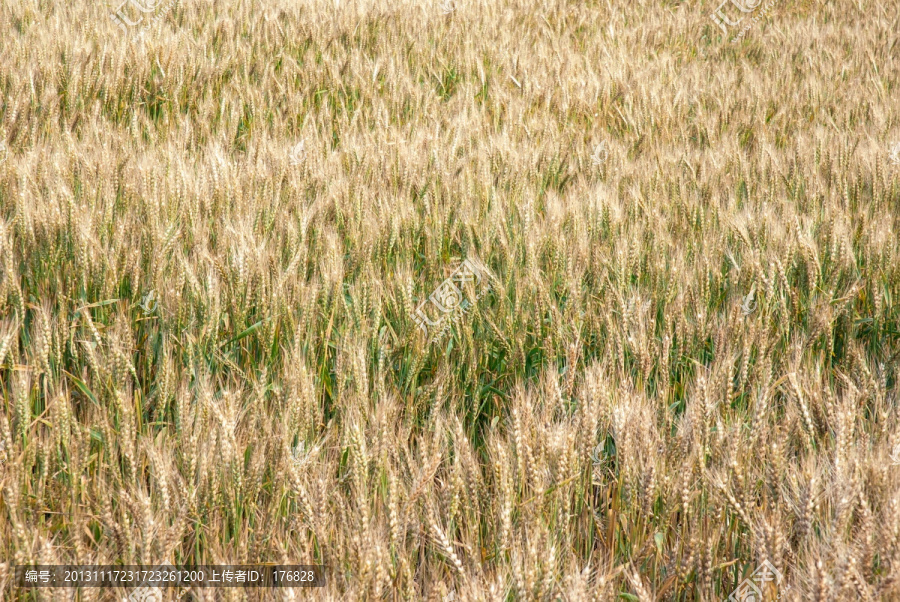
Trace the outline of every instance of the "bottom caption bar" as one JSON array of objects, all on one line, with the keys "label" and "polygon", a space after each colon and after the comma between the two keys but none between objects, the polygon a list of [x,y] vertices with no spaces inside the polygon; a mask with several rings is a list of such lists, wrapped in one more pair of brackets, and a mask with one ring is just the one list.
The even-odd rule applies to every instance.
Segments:
[{"label": "bottom caption bar", "polygon": [[184,566],[162,565],[17,565],[15,572],[15,585],[22,588],[41,587],[98,587],[102,588],[131,587],[155,588],[180,587],[325,587],[324,565],[200,565]]}]

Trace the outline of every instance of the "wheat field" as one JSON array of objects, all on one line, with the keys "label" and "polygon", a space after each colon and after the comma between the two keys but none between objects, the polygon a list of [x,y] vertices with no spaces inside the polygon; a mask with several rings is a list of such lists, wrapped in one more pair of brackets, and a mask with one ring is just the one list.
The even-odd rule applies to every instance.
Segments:
[{"label": "wheat field", "polygon": [[[886,0],[777,0],[745,31],[715,23],[711,2],[595,0],[181,0],[158,3],[138,28],[111,17],[117,5],[84,1],[7,0],[0,9],[0,587],[7,600],[121,600],[127,590],[16,588],[13,567],[25,564],[322,564],[328,577],[325,589],[156,589],[164,600],[722,601],[766,563],[779,573],[760,596],[732,600],[900,600],[900,5]],[[436,320],[431,297],[464,264],[478,267],[481,292],[466,282],[467,311],[447,311],[443,337],[432,340],[417,310]]]}]

